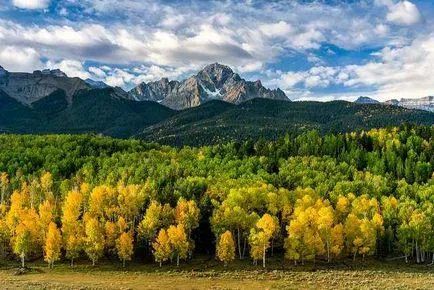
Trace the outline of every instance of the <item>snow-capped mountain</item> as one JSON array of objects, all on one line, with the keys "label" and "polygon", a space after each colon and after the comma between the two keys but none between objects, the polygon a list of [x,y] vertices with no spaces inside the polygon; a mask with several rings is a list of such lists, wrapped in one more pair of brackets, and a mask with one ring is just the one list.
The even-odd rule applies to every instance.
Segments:
[{"label": "snow-capped mountain", "polygon": [[426,96],[428,97],[419,98],[415,99],[403,98],[399,101],[395,99],[387,101],[384,103],[386,104],[404,107],[410,109],[418,109],[427,111],[434,112],[434,96]]},{"label": "snow-capped mountain", "polygon": [[203,70],[183,81],[170,81],[166,78],[163,78],[159,81],[146,83],[142,83],[130,91],[131,98],[139,101],[146,100],[155,101],[174,109],[178,110],[198,106],[205,102],[213,99],[226,101],[231,103],[238,104],[247,100],[255,98],[265,98],[279,100],[289,100],[283,91],[279,89],[271,90],[264,87],[260,81],[253,82],[244,80],[228,66],[215,63],[206,66]]}]

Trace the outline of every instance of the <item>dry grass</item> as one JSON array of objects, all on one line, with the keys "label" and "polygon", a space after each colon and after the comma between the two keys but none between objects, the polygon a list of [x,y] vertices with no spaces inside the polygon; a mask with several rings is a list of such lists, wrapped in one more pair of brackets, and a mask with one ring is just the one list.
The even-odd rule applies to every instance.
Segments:
[{"label": "dry grass", "polygon": [[13,275],[15,264],[2,267],[0,271],[0,289],[6,289],[250,289],[381,289],[434,289],[434,272],[432,266],[424,265],[407,265],[399,261],[387,262],[369,261],[365,262],[359,261],[355,263],[348,261],[328,265],[321,263],[295,267],[288,262],[283,263],[278,260],[270,261],[268,268],[264,271],[261,267],[253,266],[247,261],[238,261],[226,269],[214,261],[199,258],[194,260],[191,264],[185,264],[179,268],[167,265],[160,269],[157,265],[146,263],[132,263],[125,269],[108,261],[102,262],[97,267],[90,267],[85,260],[73,269],[65,264],[59,264],[51,271],[41,262],[34,262],[28,265],[32,268],[28,274],[17,276]]}]

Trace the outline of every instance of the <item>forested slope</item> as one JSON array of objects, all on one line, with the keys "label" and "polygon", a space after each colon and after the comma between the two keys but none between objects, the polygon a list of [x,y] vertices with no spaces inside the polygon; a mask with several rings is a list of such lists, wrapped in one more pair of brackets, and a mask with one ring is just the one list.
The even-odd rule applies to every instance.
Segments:
[{"label": "forested slope", "polygon": [[314,131],[299,135],[286,135],[273,142],[235,142],[213,146],[177,149],[136,140],[120,140],[103,137],[66,135],[38,136],[1,135],[0,141],[0,253],[3,259],[21,258],[22,263],[31,258],[44,258],[50,265],[59,260],[73,261],[86,257],[94,264],[104,256],[126,262],[131,259],[145,263],[182,263],[197,253],[205,253],[226,263],[248,257],[265,265],[271,251],[294,264],[318,260],[334,261],[351,257],[356,260],[369,256],[382,257],[401,257],[410,263],[432,262],[434,250],[434,184],[433,175],[434,153],[434,128],[404,125],[398,128],[383,129],[354,133],[321,135]]},{"label": "forested slope", "polygon": [[212,101],[199,107],[182,111],[164,121],[148,127],[144,131],[140,136],[146,140],[159,142],[166,144],[178,146],[183,145],[204,145],[217,144],[235,140],[245,140],[250,139],[257,140],[261,138],[270,140],[275,139],[286,133],[299,133],[315,129],[321,133],[340,132],[349,132],[364,129],[368,129],[387,126],[398,126],[405,122],[429,125],[434,124],[434,114],[425,111],[413,110],[393,106],[351,103],[342,101],[325,102],[290,102],[262,99],[254,99],[236,106],[216,101]]}]

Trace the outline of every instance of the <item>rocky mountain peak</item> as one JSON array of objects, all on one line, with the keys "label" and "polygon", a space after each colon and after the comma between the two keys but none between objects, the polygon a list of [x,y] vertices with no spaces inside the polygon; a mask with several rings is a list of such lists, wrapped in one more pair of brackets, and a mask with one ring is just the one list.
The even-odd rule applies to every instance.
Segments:
[{"label": "rocky mountain peak", "polygon": [[217,63],[213,63],[206,66],[196,74],[182,81],[169,81],[166,77],[156,82],[143,83],[130,91],[132,98],[139,101],[144,100],[156,101],[173,109],[183,109],[197,106],[210,100],[221,100],[232,103],[237,104],[253,98],[265,98],[283,100],[289,100],[282,90],[270,90],[263,87],[261,81],[252,82],[243,79],[228,66]]},{"label": "rocky mountain peak", "polygon": [[78,78],[69,78],[65,73],[58,69],[49,70],[51,69],[37,70],[32,73],[14,72],[8,72],[2,68],[0,71],[0,89],[6,93],[9,96],[26,105],[30,105],[35,102],[49,95],[58,90],[63,90],[67,98],[68,102],[72,102],[72,97],[76,92],[89,89],[90,87],[86,82]]},{"label": "rocky mountain peak", "polygon": [[364,104],[376,104],[380,103],[380,102],[372,98],[364,96],[360,96],[355,102],[355,103]]},{"label": "rocky mountain peak", "polygon": [[232,69],[228,66],[218,63],[212,63],[214,64],[210,64],[204,67],[199,73],[204,72],[210,75],[229,75],[234,73]]},{"label": "rocky mountain peak", "polygon": [[6,70],[5,70],[1,65],[0,68],[0,77],[5,75],[9,72]]},{"label": "rocky mountain peak", "polygon": [[33,75],[38,76],[46,76],[63,77],[67,77],[67,76],[64,72],[59,69],[55,69],[51,70],[49,69],[46,69],[42,70],[35,70],[33,73]]}]

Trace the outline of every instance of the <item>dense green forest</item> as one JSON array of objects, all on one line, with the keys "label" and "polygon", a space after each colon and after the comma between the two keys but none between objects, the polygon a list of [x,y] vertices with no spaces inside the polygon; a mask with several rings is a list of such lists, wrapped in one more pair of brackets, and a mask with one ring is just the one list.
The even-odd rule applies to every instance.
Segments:
[{"label": "dense green forest", "polygon": [[186,145],[195,146],[214,145],[233,141],[256,140],[262,138],[268,140],[276,140],[281,136],[287,133],[298,134],[315,129],[322,134],[333,133],[340,133],[392,126],[399,126],[406,122],[424,125],[432,125],[434,121],[434,113],[417,110],[409,110],[401,107],[378,104],[360,104],[343,101],[321,102],[289,102],[257,98],[235,105],[219,101],[210,101],[198,107],[181,111],[160,122],[146,127],[139,136],[145,140],[157,142],[173,146],[181,146]]},{"label": "dense green forest", "polygon": [[342,101],[325,102],[293,102],[264,99],[253,99],[237,105],[215,100],[207,102],[198,107],[177,111],[171,109],[156,102],[146,101],[139,102],[127,99],[116,88],[106,88],[79,92],[69,99],[61,89],[27,106],[8,96],[0,88],[0,133],[21,134],[98,134],[119,138],[137,137],[146,141],[180,147],[184,145],[199,146],[227,143],[235,140],[242,141],[263,138],[267,140],[276,140],[285,133],[298,134],[315,129],[322,134],[366,130],[388,126],[398,126],[406,122],[422,125],[430,125],[434,123],[434,113],[420,110],[411,110],[400,107],[376,104],[361,104]]},{"label": "dense green forest", "polygon": [[316,130],[297,135],[286,134],[274,141],[243,141],[211,146],[175,148],[137,140],[122,140],[90,135],[54,135],[44,136],[22,135],[0,135],[0,254],[3,259],[20,258],[23,266],[28,259],[44,257],[50,266],[58,260],[72,261],[87,258],[94,264],[103,257],[116,257],[125,264],[130,259],[151,263],[181,263],[200,253],[215,257],[226,264],[235,259],[251,259],[265,266],[268,256],[281,256],[296,264],[320,260],[331,261],[350,257],[356,260],[369,256],[382,257],[401,257],[410,263],[422,263],[434,260],[434,126],[401,125],[401,127],[337,134],[322,135]]}]

